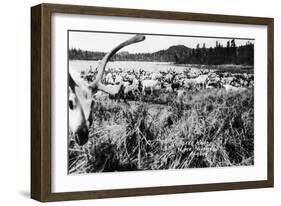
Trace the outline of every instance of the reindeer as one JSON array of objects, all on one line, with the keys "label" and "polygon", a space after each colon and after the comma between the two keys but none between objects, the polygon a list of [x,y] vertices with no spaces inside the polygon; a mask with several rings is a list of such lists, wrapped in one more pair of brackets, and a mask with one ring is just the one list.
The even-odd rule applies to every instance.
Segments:
[{"label": "reindeer", "polygon": [[83,88],[75,82],[70,74],[68,74],[68,79],[69,85],[68,90],[69,94],[68,96],[69,118],[69,130],[75,137],[76,142],[80,145],[86,144],[89,138],[89,128],[92,122],[91,108],[93,104],[93,98],[91,97],[99,91],[104,92],[111,96],[119,95],[122,84],[116,85],[106,85],[101,82],[104,74],[106,65],[109,60],[116,52],[124,47],[144,40],[146,36],[140,35],[136,35],[130,39],[120,44],[114,48],[108,53],[104,57],[100,63],[97,68],[98,72],[95,79],[92,83],[88,83],[86,87]]},{"label": "reindeer", "polygon": [[139,95],[139,85],[140,83],[135,77],[132,82],[132,84],[128,85],[124,88],[124,100],[128,99],[127,98],[130,94],[130,93],[132,94],[134,99]]},{"label": "reindeer", "polygon": [[142,92],[144,96],[146,95],[146,91],[150,91],[150,94],[153,95],[155,90],[157,90],[158,87],[156,86],[161,85],[159,81],[155,80],[145,79],[147,80],[144,80],[140,83],[142,83]]},{"label": "reindeer", "polygon": [[173,93],[176,89],[177,90],[182,86],[181,81],[180,83],[178,79],[176,82],[176,77],[178,76],[178,72],[177,74],[174,70],[171,75],[172,75],[171,82],[171,86]]},{"label": "reindeer", "polygon": [[193,80],[196,82],[197,87],[199,87],[199,89],[205,89],[206,87],[206,82],[208,78],[209,75],[205,75],[207,74],[203,75],[200,75]]}]

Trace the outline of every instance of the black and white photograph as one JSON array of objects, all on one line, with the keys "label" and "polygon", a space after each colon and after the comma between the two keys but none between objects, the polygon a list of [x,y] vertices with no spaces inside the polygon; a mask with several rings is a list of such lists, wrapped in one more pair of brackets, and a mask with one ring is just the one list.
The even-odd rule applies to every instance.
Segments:
[{"label": "black and white photograph", "polygon": [[68,174],[83,174],[90,173],[178,169],[231,167],[254,166],[254,151],[254,51],[255,39],[228,37],[175,35],[159,34],[143,34],[97,31],[90,31],[68,30],[67,36],[68,46],[68,97],[66,105],[68,109]]}]

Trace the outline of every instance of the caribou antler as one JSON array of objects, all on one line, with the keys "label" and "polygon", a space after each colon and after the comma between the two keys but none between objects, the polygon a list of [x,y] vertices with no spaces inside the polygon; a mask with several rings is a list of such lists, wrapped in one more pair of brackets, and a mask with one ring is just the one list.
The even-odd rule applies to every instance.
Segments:
[{"label": "caribou antler", "polygon": [[100,64],[98,67],[98,73],[94,82],[89,85],[89,89],[90,87],[93,91],[97,91],[98,89],[112,95],[114,95],[118,92],[115,88],[114,90],[111,88],[103,84],[102,84],[101,80],[103,76],[105,69],[106,65],[109,60],[116,52],[124,47],[129,45],[132,44],[143,41],[145,38],[145,36],[141,35],[137,35],[122,43],[114,48],[108,53],[105,55]]}]

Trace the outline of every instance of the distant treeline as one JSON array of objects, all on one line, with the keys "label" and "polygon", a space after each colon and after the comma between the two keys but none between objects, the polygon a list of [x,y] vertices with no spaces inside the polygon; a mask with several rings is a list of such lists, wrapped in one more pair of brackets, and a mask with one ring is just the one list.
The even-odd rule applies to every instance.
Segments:
[{"label": "distant treeline", "polygon": [[[201,47],[198,43],[196,48],[189,48],[183,45],[178,45],[172,46],[166,50],[162,50],[152,53],[136,53],[132,54],[128,52],[120,52],[113,56],[112,59],[114,61],[147,61],[168,62],[172,62],[176,64],[205,64],[209,65],[230,64],[249,65],[253,65],[254,59],[254,45],[248,41],[245,45],[237,46],[234,39],[233,40],[228,41],[226,46],[221,45],[219,41],[216,42],[216,46],[207,48],[206,49],[205,42]],[[69,49],[69,60],[101,60],[106,53],[102,52],[86,51],[74,48]]]}]

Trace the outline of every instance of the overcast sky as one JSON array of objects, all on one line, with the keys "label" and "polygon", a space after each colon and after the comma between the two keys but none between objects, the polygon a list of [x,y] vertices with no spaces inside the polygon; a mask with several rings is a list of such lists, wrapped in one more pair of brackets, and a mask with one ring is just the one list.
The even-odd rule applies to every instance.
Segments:
[{"label": "overcast sky", "polygon": [[[213,38],[193,37],[164,36],[154,35],[145,35],[146,39],[142,42],[137,43],[126,47],[120,51],[127,51],[131,53],[155,52],[160,50],[169,48],[170,46],[177,45],[184,45],[191,48],[195,48],[199,42],[201,48],[204,42],[207,48],[209,47],[213,47],[216,45],[216,41],[218,41],[225,46],[227,41],[232,39]],[[69,31],[69,48],[78,48],[84,50],[104,52],[110,51],[113,47],[130,38],[135,34],[128,34],[108,33],[86,32]],[[254,40],[247,40],[235,39],[236,44],[237,46],[247,44],[245,43],[249,41],[254,43]]]}]

